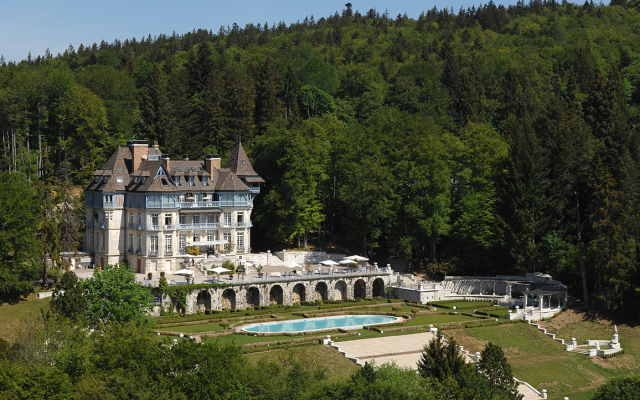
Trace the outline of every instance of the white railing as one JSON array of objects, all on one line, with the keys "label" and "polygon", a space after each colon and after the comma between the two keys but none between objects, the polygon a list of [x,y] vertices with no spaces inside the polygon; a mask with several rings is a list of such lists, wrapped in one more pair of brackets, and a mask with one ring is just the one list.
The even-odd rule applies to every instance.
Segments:
[{"label": "white railing", "polygon": [[196,224],[178,224],[178,229],[181,230],[218,230],[219,228],[219,223],[198,223]]},{"label": "white railing", "polygon": [[148,230],[151,231],[159,231],[161,230],[161,226],[159,225],[150,225]]},{"label": "white railing", "polygon": [[130,229],[141,230],[141,224],[129,223],[128,226]]}]

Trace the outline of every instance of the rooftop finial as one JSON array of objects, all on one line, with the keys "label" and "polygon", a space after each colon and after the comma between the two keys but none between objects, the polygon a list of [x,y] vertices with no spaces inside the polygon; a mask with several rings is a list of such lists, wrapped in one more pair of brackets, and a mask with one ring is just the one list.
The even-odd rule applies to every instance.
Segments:
[{"label": "rooftop finial", "polygon": [[159,149],[158,141],[156,140],[154,140],[154,144],[153,145],[154,149]]}]

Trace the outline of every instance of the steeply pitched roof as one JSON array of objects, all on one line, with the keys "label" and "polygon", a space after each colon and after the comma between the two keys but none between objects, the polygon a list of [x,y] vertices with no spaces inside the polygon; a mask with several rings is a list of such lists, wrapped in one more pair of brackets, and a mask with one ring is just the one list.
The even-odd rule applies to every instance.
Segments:
[{"label": "steeply pitched roof", "polygon": [[215,190],[220,191],[247,191],[249,190],[248,186],[243,183],[239,178],[228,169],[220,169],[220,175],[215,186]]},{"label": "steeply pitched roof", "polygon": [[229,169],[234,174],[240,177],[245,176],[259,176],[254,170],[243,147],[241,143],[237,143],[233,148],[230,156],[225,167]]},{"label": "steeply pitched roof", "polygon": [[[94,172],[93,175],[98,178],[98,182],[95,182],[95,179],[91,181],[85,190],[97,191],[101,191],[110,193],[118,191],[124,191],[130,180],[130,176],[127,167],[126,160],[131,158],[131,153],[128,147],[118,147],[116,150],[105,164],[102,169]],[[107,183],[104,183],[104,176],[108,177]],[[112,180],[113,182],[109,185]]]}]

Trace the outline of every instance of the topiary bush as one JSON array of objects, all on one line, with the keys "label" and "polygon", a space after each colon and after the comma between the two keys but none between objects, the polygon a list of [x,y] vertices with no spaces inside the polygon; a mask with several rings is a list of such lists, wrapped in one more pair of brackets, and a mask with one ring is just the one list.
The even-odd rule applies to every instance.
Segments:
[{"label": "topiary bush", "polygon": [[392,306],[392,310],[396,312],[400,312],[402,310],[402,306],[399,304],[395,304]]}]

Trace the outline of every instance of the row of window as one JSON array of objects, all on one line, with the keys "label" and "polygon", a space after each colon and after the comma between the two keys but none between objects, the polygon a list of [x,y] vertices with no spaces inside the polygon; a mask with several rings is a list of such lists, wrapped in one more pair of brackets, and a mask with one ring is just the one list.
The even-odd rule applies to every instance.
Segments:
[{"label": "row of window", "polygon": [[[137,246],[134,250],[134,234],[129,234],[129,250],[132,251],[142,252],[142,234],[137,234]],[[159,247],[159,235],[150,235],[150,246],[149,250],[150,254],[157,254]],[[164,244],[165,254],[173,254],[173,235],[164,235]],[[106,248],[106,234],[101,233],[97,233],[95,239],[96,247]],[[236,238],[237,250],[244,250],[244,232],[238,232]],[[178,248],[181,250],[185,250],[187,246],[186,242],[187,234],[180,234],[178,237]],[[231,233],[223,233],[223,240],[228,243],[232,241]],[[193,243],[201,242],[201,237],[199,233],[193,233]],[[207,237],[206,241],[209,242],[216,240],[214,233],[207,233]],[[91,249],[91,244],[92,236],[89,236],[88,248]]]},{"label": "row of window", "polygon": [[123,200],[128,208],[143,208],[147,207],[152,208],[164,207],[173,208],[177,206],[189,206],[181,203],[195,203],[218,202],[223,206],[246,205],[250,200],[250,195],[245,193],[238,194],[220,193],[196,193],[155,195],[137,194],[126,193],[126,198],[124,194],[103,194],[99,192],[85,192],[85,206],[101,207],[105,205],[110,206],[123,206]]},{"label": "row of window", "polygon": [[[185,214],[180,213],[179,216],[179,224],[197,224],[201,223],[200,214],[190,214],[190,218]],[[204,213],[204,223],[215,223],[219,222],[215,213]],[[223,215],[223,222],[224,226],[231,226],[232,220],[232,212],[225,212]],[[137,224],[142,225],[142,213],[135,214],[131,213],[129,216],[129,220],[130,224],[134,224],[136,219],[134,215],[137,215]],[[151,214],[151,225],[156,226],[160,225],[161,218],[161,214]],[[168,226],[173,225],[173,214],[164,214],[164,225]],[[244,213],[239,211],[236,215],[237,222],[244,222]]]}]

